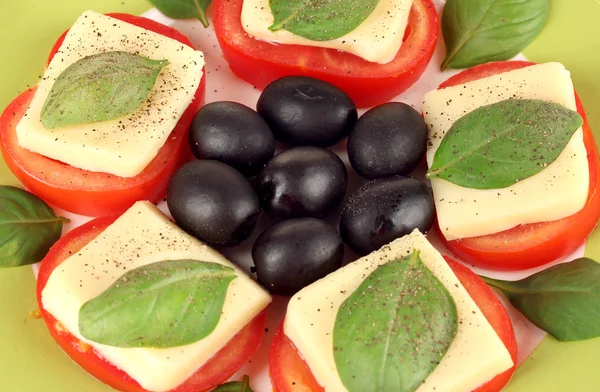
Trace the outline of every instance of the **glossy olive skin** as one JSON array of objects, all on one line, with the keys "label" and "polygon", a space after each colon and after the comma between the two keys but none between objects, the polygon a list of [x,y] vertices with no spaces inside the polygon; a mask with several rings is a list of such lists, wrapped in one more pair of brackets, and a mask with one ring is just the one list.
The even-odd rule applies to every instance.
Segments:
[{"label": "glossy olive skin", "polygon": [[425,122],[419,113],[410,106],[403,103],[390,102],[380,105],[366,112],[356,123],[349,136],[347,147],[349,160],[354,170],[363,177],[369,179],[374,179],[399,175],[407,175],[421,162],[426,152],[428,131]]},{"label": "glossy olive skin", "polygon": [[313,218],[299,218],[281,222],[263,232],[257,239],[253,245],[252,254],[259,282],[273,294],[287,296],[291,296],[306,286],[325,276],[341,267],[344,251],[342,239],[334,227],[320,220]]},{"label": "glossy olive skin", "polygon": [[342,202],[347,186],[347,172],[344,164],[338,156],[329,150],[315,147],[296,147],[283,152],[275,156],[263,169],[259,175],[259,192],[263,208],[273,217],[277,219],[286,219],[300,217],[316,217],[320,218],[332,212]]},{"label": "glossy olive skin", "polygon": [[393,177],[368,182],[356,191],[345,204],[340,221],[340,233],[346,244],[358,254],[365,255],[383,246],[396,239],[408,234],[418,228],[423,234],[432,226],[435,216],[434,202],[430,190],[424,182],[411,177]]},{"label": "glossy olive skin", "polygon": [[170,211],[177,224],[184,230],[209,245],[226,247],[237,245],[250,236],[260,215],[260,205],[258,197],[247,179],[240,173],[226,164],[212,160],[197,160],[185,164],[176,172],[170,181],[167,194],[167,203]]},{"label": "glossy olive skin", "polygon": [[313,78],[301,76],[289,76],[277,80],[268,85],[261,94],[257,104],[257,111],[267,122],[273,131],[277,140],[291,146],[308,146],[329,147],[344,139],[349,133],[357,118],[357,110],[355,104],[345,92],[329,83]]},{"label": "glossy olive skin", "polygon": [[254,110],[236,102],[214,102],[204,106],[199,110],[191,124],[189,134],[189,145],[196,158],[203,159],[217,160],[230,165],[247,176],[255,175],[275,154],[275,138],[269,127],[262,117],[257,114]]}]

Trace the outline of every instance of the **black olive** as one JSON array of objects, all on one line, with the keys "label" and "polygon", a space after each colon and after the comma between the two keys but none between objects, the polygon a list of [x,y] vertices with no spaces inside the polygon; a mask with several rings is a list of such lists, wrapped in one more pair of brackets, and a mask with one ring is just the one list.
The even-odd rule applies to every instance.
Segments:
[{"label": "black olive", "polygon": [[350,97],[342,90],[326,82],[314,78],[297,76],[289,76],[277,80],[268,85],[261,94],[257,104],[257,111],[269,124],[278,141],[293,146],[300,146],[307,145],[311,146],[328,147],[337,143],[346,137],[357,119],[357,109]]},{"label": "black olive", "polygon": [[204,106],[199,110],[191,124],[189,135],[189,142],[191,150],[197,159],[208,159],[221,161],[232,166],[247,176],[255,175],[273,156],[275,151],[275,138],[268,125],[255,111],[241,104],[234,102],[215,102]]},{"label": "black olive", "polygon": [[386,103],[367,111],[356,123],[348,139],[347,150],[350,163],[358,174],[368,179],[374,179],[398,175],[407,175],[421,162],[426,151],[428,133],[426,124],[420,114],[410,106],[403,103]]},{"label": "black olive", "polygon": [[313,218],[300,218],[281,222],[263,232],[257,239],[253,245],[252,254],[259,282],[273,294],[290,296],[310,284],[336,270],[341,267],[344,251],[343,242],[334,227],[320,220]]},{"label": "black olive", "polygon": [[187,163],[176,172],[169,183],[167,197],[167,203],[170,211],[177,224],[184,230],[207,244],[215,246],[233,246],[238,244],[249,237],[255,226],[260,214],[260,205],[258,197],[247,179],[240,173],[226,164],[212,160],[200,160]]},{"label": "black olive", "polygon": [[431,192],[424,182],[411,177],[394,177],[368,182],[356,191],[345,204],[340,221],[340,232],[346,244],[361,256],[376,250],[394,240],[408,234],[418,228],[423,234],[433,225],[435,215],[434,204]]},{"label": "black olive", "polygon": [[296,147],[283,152],[275,156],[262,170],[259,175],[259,191],[264,209],[272,216],[279,219],[285,219],[297,217],[322,217],[332,212],[342,202],[347,186],[347,172],[344,164],[338,156],[329,150],[315,147]]}]

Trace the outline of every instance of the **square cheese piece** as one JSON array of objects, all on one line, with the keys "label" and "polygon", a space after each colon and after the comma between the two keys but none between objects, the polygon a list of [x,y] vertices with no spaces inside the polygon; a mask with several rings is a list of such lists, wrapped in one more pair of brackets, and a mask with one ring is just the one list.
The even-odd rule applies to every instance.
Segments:
[{"label": "square cheese piece", "polygon": [[[524,224],[558,220],[578,212],[585,206],[589,188],[589,173],[587,153],[583,140],[583,131],[580,127],[573,135],[566,147],[554,162],[537,174],[506,188],[481,190],[462,187],[442,179],[432,179],[431,181],[440,229],[447,240],[453,240],[496,233]],[[429,147],[426,160],[431,167],[434,155],[444,135],[459,118],[479,107],[508,99],[537,99],[559,104],[576,111],[576,103],[570,73],[560,63],[546,63],[523,68],[495,75],[468,83],[429,92],[424,98],[423,112],[429,131]]]},{"label": "square cheese piece", "polygon": [[[256,283],[219,253],[182,231],[149,202],[138,202],[96,238],[66,260],[53,271],[42,293],[43,306],[76,337],[92,346],[100,355],[133,378],[145,389],[157,392],[168,391],[180,385],[219,351],[246,325],[266,308],[271,300],[270,295]],[[147,264],[161,261],[191,259],[222,264],[236,269],[237,276],[229,286],[220,320],[214,331],[202,340],[188,345],[164,349],[142,348],[120,348],[95,343],[82,338],[78,328],[78,316],[80,307],[106,290],[116,280],[128,271]]]},{"label": "square cheese piece", "polygon": [[379,266],[407,255],[414,250],[419,250],[422,261],[444,285],[455,300],[459,322],[459,327],[454,340],[440,363],[416,392],[460,392],[471,391],[513,366],[510,354],[494,330],[441,255],[417,229],[410,234],[350,264],[305,288],[292,297],[289,303],[284,324],[285,334],[294,344],[308,365],[316,379],[324,387],[326,392],[347,392],[336,369],[333,348],[333,331],[338,310],[343,302],[355,291],[365,278]]},{"label": "square cheese piece", "polygon": [[[61,47],[48,66],[26,113],[17,126],[17,137],[20,146],[34,152],[84,170],[108,173],[123,177],[135,177],[149,164],[166,141],[185,110],[192,101],[201,79],[204,60],[203,54],[175,40],[105,15],[87,11],[80,16],[67,34]],[[70,65],[85,57],[107,51],[126,51],[156,60],[168,59],[169,64],[160,74],[147,101],[133,113],[115,120],[71,126],[49,130],[40,121],[41,110],[56,78]]]},{"label": "square cheese piece", "polygon": [[322,41],[311,40],[294,34],[286,30],[270,31],[269,27],[273,24],[274,19],[269,0],[244,0],[241,17],[242,25],[247,34],[262,40],[281,44],[311,46],[335,49],[351,53],[368,61],[384,64],[392,61],[398,53],[401,47],[408,22],[410,10],[412,6],[412,0],[380,0],[373,11],[356,29],[337,39]]}]

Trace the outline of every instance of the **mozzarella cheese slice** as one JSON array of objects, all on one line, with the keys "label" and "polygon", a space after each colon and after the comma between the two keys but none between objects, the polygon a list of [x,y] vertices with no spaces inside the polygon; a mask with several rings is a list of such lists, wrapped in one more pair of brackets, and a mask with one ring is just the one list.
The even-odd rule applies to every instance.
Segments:
[{"label": "mozzarella cheese slice", "polygon": [[308,365],[316,379],[329,392],[347,392],[336,369],[333,351],[333,330],[338,310],[345,299],[355,291],[364,279],[379,266],[406,255],[414,250],[419,250],[422,261],[444,285],[454,298],[457,307],[459,323],[457,335],[439,365],[416,391],[421,392],[460,392],[471,391],[506,370],[512,367],[513,363],[509,353],[496,333],[438,251],[433,247],[421,233],[416,231],[350,264],[305,288],[292,297],[288,306],[284,324],[285,334],[293,343]]},{"label": "mozzarella cheese slice", "polygon": [[[573,135],[566,147],[556,160],[539,173],[506,188],[483,190],[465,188],[441,179],[431,179],[439,225],[446,240],[452,240],[496,233],[524,224],[558,220],[578,212],[585,206],[589,188],[589,173],[587,153],[583,140],[583,132],[580,128]],[[424,96],[423,111],[429,130],[429,147],[426,160],[430,166],[443,137],[456,120],[476,108],[511,98],[544,100],[562,105],[576,111],[576,104],[570,73],[560,63],[546,63],[515,70],[456,86],[430,92]]]},{"label": "mozzarella cheese slice", "polygon": [[[27,111],[17,126],[17,136],[20,147],[85,170],[108,173],[123,177],[133,177],[140,173],[152,160],[170,135],[182,114],[192,101],[201,79],[204,62],[203,54],[175,40],[102,14],[89,11],[82,14],[71,28],[59,50],[47,68]],[[135,113],[110,121],[72,126],[47,130],[40,121],[41,110],[56,78],[70,65],[85,57],[107,51],[128,51],[154,60],[167,59],[170,64],[161,72],[147,101]]]},{"label": "mozzarella cheese slice", "polygon": [[[146,390],[159,392],[171,390],[181,384],[220,350],[247,324],[268,306],[271,300],[270,295],[218,252],[185,233],[163,215],[158,209],[148,202],[138,202],[106,229],[103,233],[65,261],[53,271],[42,293],[42,305],[73,335],[92,346],[100,355],[133,378]],[[81,336],[78,327],[78,315],[80,307],[106,290],[112,283],[129,270],[154,262],[179,259],[192,259],[222,264],[236,269],[237,276],[229,286],[220,321],[213,332],[204,339],[189,345],[164,349],[140,348],[117,348],[88,341]]]},{"label": "mozzarella cheese slice", "polygon": [[341,50],[358,56],[368,61],[384,64],[394,60],[403,42],[403,38],[413,0],[381,0],[368,18],[353,31],[337,39],[326,41],[313,41],[294,34],[286,30],[270,31],[269,27],[273,24],[274,19],[268,0],[244,0],[241,17],[242,26],[249,35],[259,39],[279,44],[313,46]]}]

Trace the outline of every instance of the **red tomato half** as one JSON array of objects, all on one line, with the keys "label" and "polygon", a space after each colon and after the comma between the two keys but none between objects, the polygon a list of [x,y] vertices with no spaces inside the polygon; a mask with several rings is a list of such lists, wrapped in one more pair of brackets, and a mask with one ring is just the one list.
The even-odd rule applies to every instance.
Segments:
[{"label": "red tomato half", "polygon": [[[324,388],[318,384],[305,361],[301,357],[291,340],[284,335],[283,320],[274,337],[270,353],[270,375],[275,392],[324,392]],[[515,364],[517,360],[517,344],[512,325],[509,317],[501,302],[491,289],[474,273],[466,267],[450,258],[444,257],[453,271],[496,332],[508,350]],[[515,370],[516,365],[499,375],[472,392],[498,392],[507,384]]]},{"label": "red tomato half", "polygon": [[[25,187],[49,203],[68,211],[89,216],[98,216],[123,212],[139,200],[157,201],[164,196],[170,178],[177,168],[191,157],[187,143],[188,128],[194,116],[204,101],[205,80],[203,76],[194,98],[165,143],[156,156],[140,174],[129,179],[105,173],[86,171],[32,152],[19,146],[16,134],[16,126],[24,114],[35,92],[35,88],[29,89],[17,97],[5,110],[0,119],[0,149],[9,168]],[[182,34],[171,28],[145,18],[124,14],[110,14],[108,15],[177,40],[191,47],[191,42]],[[50,55],[50,60],[62,43],[66,33],[59,38]]]},{"label": "red tomato half", "polygon": [[[42,315],[51,335],[62,349],[80,366],[93,376],[113,388],[125,392],[146,392],[141,386],[124,372],[105,360],[90,346],[80,341],[68,331],[48,312],[44,309],[41,298],[42,292],[53,270],[57,267],[71,255],[77,252],[89,242],[93,240],[116,220],[115,216],[94,219],[93,220],[73,230],[59,240],[51,249],[42,262],[38,278],[36,290],[37,299]],[[267,312],[263,312],[241,330],[229,343],[187,380],[170,392],[202,392],[207,391],[227,380],[241,367],[247,362],[259,346],[263,335]]]},{"label": "red tomato half", "polygon": [[275,45],[255,39],[244,31],[241,21],[242,0],[215,0],[214,5],[214,24],[217,37],[224,55],[234,73],[257,88],[262,89],[271,82],[284,76],[295,75],[304,75],[324,80],[337,86],[349,94],[358,107],[369,107],[385,102],[401,93],[415,83],[424,71],[434,52],[439,32],[437,12],[431,0],[413,0],[403,44],[395,59],[387,64],[372,63],[352,54],[330,49],[296,45]]},{"label": "red tomato half", "polygon": [[[583,106],[576,94],[577,110],[583,119],[584,142],[588,156],[590,185],[587,202],[581,211],[568,217],[555,221],[523,225],[495,234],[450,241],[444,239],[442,231],[440,237],[451,251],[465,261],[478,266],[496,269],[519,270],[531,268],[543,265],[571,253],[580,246],[596,227],[600,218],[600,198],[598,191],[600,184],[600,176],[598,176],[598,151]],[[450,78],[439,86],[443,88],[464,83],[500,73],[529,66],[535,64],[530,62],[516,61],[512,62],[497,62],[481,65],[464,71]]]}]

